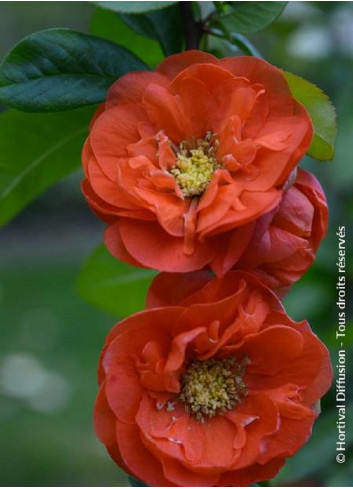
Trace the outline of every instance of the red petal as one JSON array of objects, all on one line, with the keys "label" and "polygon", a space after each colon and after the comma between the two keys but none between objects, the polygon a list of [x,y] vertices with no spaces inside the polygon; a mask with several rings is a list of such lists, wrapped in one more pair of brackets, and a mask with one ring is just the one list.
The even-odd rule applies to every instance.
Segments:
[{"label": "red petal", "polygon": [[154,278],[148,292],[146,304],[148,308],[176,305],[182,305],[183,300],[195,292],[201,289],[212,277],[210,273],[206,271],[197,271],[183,274],[177,273],[161,273]]},{"label": "red petal", "polygon": [[107,446],[111,446],[116,444],[116,440],[115,427],[116,419],[113,412],[110,408],[106,398],[105,389],[105,382],[103,382],[100,388],[95,402],[94,411],[94,428],[97,435],[101,442]]},{"label": "red petal", "polygon": [[285,369],[286,365],[294,359],[298,360],[303,349],[304,341],[302,334],[295,330],[286,326],[271,326],[245,339],[242,349],[243,353],[249,358],[250,362],[247,368],[247,377],[249,380],[249,387],[252,387],[251,379],[252,375],[277,376],[277,373]]},{"label": "red petal", "polygon": [[281,458],[277,458],[272,460],[266,464],[262,465],[257,463],[243,469],[226,473],[227,474],[222,475],[217,485],[222,487],[226,486],[237,487],[248,487],[252,483],[259,481],[263,481],[271,479],[275,476],[284,464],[286,459]]},{"label": "red petal", "polygon": [[217,276],[222,277],[235,265],[249,243],[252,236],[254,224],[250,222],[249,224],[242,226],[231,231],[224,238],[220,238],[219,243],[219,253],[211,263],[210,266]]},{"label": "red petal", "polygon": [[167,86],[170,84],[169,80],[164,76],[158,73],[145,71],[146,72],[131,72],[118,79],[109,89],[107,97],[107,108],[111,108],[113,105],[128,103],[141,103],[146,87],[151,83]]},{"label": "red petal", "polygon": [[149,486],[156,487],[170,487],[174,485],[164,477],[161,464],[142,443],[138,427],[133,424],[128,424],[117,421],[117,426],[116,430],[122,457],[124,462],[131,472],[136,478],[148,483]]},{"label": "red petal", "polygon": [[[126,219],[122,219],[119,224],[119,228],[121,239],[127,251],[131,256],[145,267],[159,269],[157,270],[172,272],[176,271],[181,272],[186,272],[201,269],[212,260],[216,251],[213,241],[209,240],[203,243],[198,243],[196,250],[191,256],[184,253],[184,242],[183,238],[177,238],[168,234],[161,228],[159,224],[151,222],[142,222],[136,223],[131,220]],[[111,245],[106,239],[106,244],[111,250]]]},{"label": "red petal", "polygon": [[120,223],[118,221],[108,226],[104,234],[104,241],[110,253],[115,257],[131,265],[139,267],[143,267],[145,266],[130,255],[121,239],[119,228]]},{"label": "red petal", "polygon": [[211,54],[196,50],[189,50],[178,54],[172,55],[165,59],[157,68],[157,72],[167,76],[168,78],[172,79],[179,73],[189,66],[190,66],[196,63],[209,63],[217,65],[219,64],[219,60]]}]

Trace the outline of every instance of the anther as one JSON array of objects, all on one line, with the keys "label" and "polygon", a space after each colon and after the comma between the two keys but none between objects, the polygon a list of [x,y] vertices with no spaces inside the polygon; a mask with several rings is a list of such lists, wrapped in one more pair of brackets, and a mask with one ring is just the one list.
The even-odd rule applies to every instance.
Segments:
[{"label": "anther", "polygon": [[219,142],[214,139],[214,134],[207,132],[205,138],[194,141],[184,141],[179,144],[179,147],[176,151],[173,146],[178,161],[169,171],[175,178],[185,198],[186,197],[193,197],[202,195],[210,182],[215,171],[221,167],[216,158],[217,149]]},{"label": "anther", "polygon": [[246,384],[243,379],[247,359],[238,363],[235,356],[230,358],[218,359],[209,359],[204,361],[194,360],[191,362],[181,380],[181,391],[177,399],[184,403],[185,411],[199,421],[204,422],[206,418],[211,418],[217,415],[221,415],[233,409],[241,402],[243,397],[247,395]]}]

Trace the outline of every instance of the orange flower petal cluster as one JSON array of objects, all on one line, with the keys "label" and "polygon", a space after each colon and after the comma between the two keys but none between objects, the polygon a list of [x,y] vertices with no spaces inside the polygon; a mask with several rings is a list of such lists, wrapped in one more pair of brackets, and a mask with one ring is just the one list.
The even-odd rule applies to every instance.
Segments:
[{"label": "orange flower petal cluster", "polygon": [[[317,412],[315,404],[329,388],[332,378],[328,351],[313,333],[307,322],[294,322],[286,314],[276,296],[255,277],[244,272],[230,272],[224,279],[212,278],[206,271],[189,274],[160,274],[153,283],[148,295],[149,309],[130,317],[116,325],[108,335],[100,361],[99,376],[100,388],[95,407],[95,430],[117,464],[134,476],[153,486],[246,486],[255,481],[269,479],[275,475],[287,457],[292,455],[308,440]],[[246,359],[243,378],[247,391],[235,407],[201,422],[189,412],[179,394],[191,361],[197,361],[199,366],[212,359],[217,363],[229,358]]]},{"label": "orange flower petal cluster", "polygon": [[299,169],[295,184],[285,192],[278,207],[257,220],[254,229],[251,240],[236,265],[238,269],[252,271],[258,275],[262,282],[281,296],[287,293],[293,283],[300,279],[313,263],[315,258],[315,253],[327,231],[328,221],[328,209],[325,194],[316,178],[309,172]]},{"label": "orange flower petal cluster", "polygon": [[172,272],[187,272],[208,266],[221,276],[234,266],[250,241],[255,220],[272,210],[279,204],[286,181],[309,147],[312,137],[312,123],[304,107],[292,97],[282,71],[262,60],[251,57],[238,57],[219,60],[210,54],[197,51],[188,51],[168,58],[153,72],[133,72],[122,77],[111,87],[105,104],[100,107],[93,119],[82,157],[85,177],[82,187],[87,200],[96,214],[109,224],[104,239],[113,256],[132,264]]}]

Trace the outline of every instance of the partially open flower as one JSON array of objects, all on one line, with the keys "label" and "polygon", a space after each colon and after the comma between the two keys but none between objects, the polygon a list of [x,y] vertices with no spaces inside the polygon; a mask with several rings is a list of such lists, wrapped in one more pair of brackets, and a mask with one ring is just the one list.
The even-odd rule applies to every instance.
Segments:
[{"label": "partially open flower", "polygon": [[327,231],[328,219],[328,208],[324,192],[316,178],[308,172],[299,169],[295,184],[285,192],[281,201],[277,208],[276,208],[256,221],[252,237],[245,251],[235,266],[240,269],[254,271],[266,285],[281,295],[285,294],[293,283],[300,279],[313,263],[315,258],[315,253]]},{"label": "partially open flower", "polygon": [[263,60],[250,57],[239,57],[220,60],[209,54],[196,51],[190,51],[167,58],[154,72],[133,72],[122,77],[111,87],[106,102],[96,113],[83,152],[83,165],[86,177],[82,189],[94,212],[109,224],[104,239],[112,254],[124,261],[137,265],[175,272],[193,271],[209,265],[218,274],[223,274],[234,265],[249,241],[255,220],[277,206],[282,194],[282,189],[291,172],[308,149],[312,136],[312,123],[305,109],[291,95],[283,73]]},{"label": "partially open flower", "polygon": [[241,272],[231,272],[223,279],[213,278],[207,272],[195,272],[190,274],[160,274],[153,282],[148,297],[148,305],[152,308],[132,316],[118,324],[109,333],[100,361],[99,374],[100,388],[95,407],[95,426],[97,434],[117,464],[131,474],[152,486],[246,486],[256,481],[272,478],[284,463],[286,457],[293,455],[308,439],[317,413],[315,404],[331,385],[332,375],[328,351],[312,332],[307,322],[293,322],[285,313],[276,296],[252,275]]}]

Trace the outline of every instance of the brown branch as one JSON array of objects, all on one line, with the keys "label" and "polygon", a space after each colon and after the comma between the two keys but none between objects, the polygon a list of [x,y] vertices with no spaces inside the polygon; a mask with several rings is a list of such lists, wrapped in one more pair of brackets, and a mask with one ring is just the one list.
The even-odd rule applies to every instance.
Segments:
[{"label": "brown branch", "polygon": [[199,44],[201,39],[202,33],[202,23],[195,21],[192,10],[192,1],[180,1],[180,9],[183,23],[184,31],[186,46],[185,45],[186,50],[195,49],[199,49]]}]

